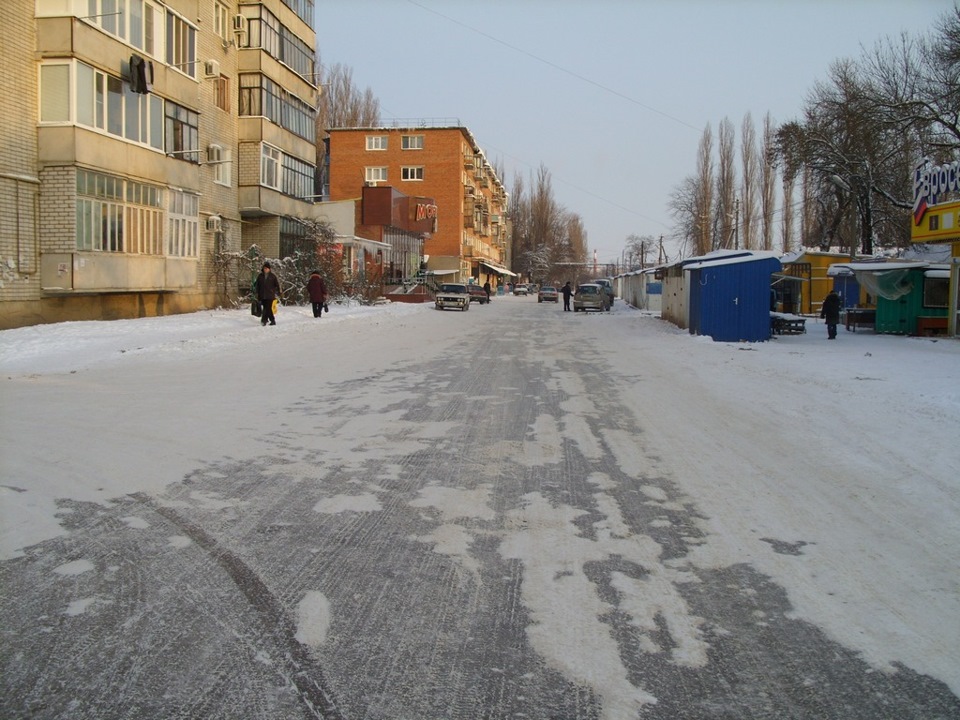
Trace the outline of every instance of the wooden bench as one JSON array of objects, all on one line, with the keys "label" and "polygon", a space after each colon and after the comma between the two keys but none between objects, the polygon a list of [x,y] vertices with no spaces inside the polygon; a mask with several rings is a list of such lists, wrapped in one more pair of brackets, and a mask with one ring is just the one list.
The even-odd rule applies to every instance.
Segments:
[{"label": "wooden bench", "polygon": [[848,308],[845,312],[845,327],[847,331],[853,330],[855,332],[857,327],[874,326],[876,318],[876,310],[864,308]]},{"label": "wooden bench", "polygon": [[805,318],[799,316],[788,314],[771,312],[771,332],[774,334],[802,334],[806,332],[805,325]]},{"label": "wooden bench", "polygon": [[917,316],[916,329],[915,334],[919,336],[928,336],[942,333],[946,334],[948,327],[948,318],[945,316]]}]

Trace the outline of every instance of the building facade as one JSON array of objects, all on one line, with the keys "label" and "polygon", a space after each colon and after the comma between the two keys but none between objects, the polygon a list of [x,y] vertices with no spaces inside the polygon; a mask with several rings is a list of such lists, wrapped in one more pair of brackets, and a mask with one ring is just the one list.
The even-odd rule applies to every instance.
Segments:
[{"label": "building facade", "polygon": [[[455,121],[430,127],[423,123],[400,123],[395,127],[329,129],[329,195],[332,200],[361,198],[364,188],[391,187],[412,198],[431,197],[435,204],[434,229],[424,241],[424,254],[428,271],[452,281],[484,283],[488,281],[495,287],[514,274],[507,268],[509,235],[506,218],[508,197],[502,183],[468,129]],[[362,218],[358,222],[358,233],[364,232]]]},{"label": "building facade", "polygon": [[317,217],[312,188],[316,165],[313,0],[39,0],[11,3],[11,42],[4,41],[0,54],[6,68],[4,97],[15,98],[18,108],[0,118],[3,151],[0,160],[0,206],[5,211],[0,231],[0,327],[66,320],[134,317],[182,312],[220,305],[235,295],[239,280],[224,276],[217,255],[258,245],[265,255],[278,256],[285,237],[299,237],[304,231],[297,219]]}]

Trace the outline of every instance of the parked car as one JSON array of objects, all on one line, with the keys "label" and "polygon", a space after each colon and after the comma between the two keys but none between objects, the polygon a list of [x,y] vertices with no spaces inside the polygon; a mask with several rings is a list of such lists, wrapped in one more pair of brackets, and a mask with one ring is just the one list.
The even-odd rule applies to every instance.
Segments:
[{"label": "parked car", "polygon": [[468,284],[467,287],[470,297],[471,302],[477,302],[481,304],[485,304],[489,301],[486,292],[481,285],[473,284]]},{"label": "parked car", "polygon": [[608,278],[602,278],[592,281],[602,287],[603,287],[608,297],[608,305],[612,307],[615,295],[612,280]]},{"label": "parked car", "polygon": [[441,285],[440,289],[436,295],[435,304],[437,309],[442,309],[451,308],[465,311],[469,309],[471,300],[467,284],[452,284],[446,283]]},{"label": "parked car", "polygon": [[608,298],[606,291],[602,286],[594,283],[587,283],[579,285],[575,293],[573,301],[573,312],[590,310],[605,311],[609,309]]},{"label": "parked car", "polygon": [[529,290],[526,284],[518,284],[514,286],[513,294],[517,296],[524,296],[528,295]]},{"label": "parked car", "polygon": [[558,292],[556,287],[550,286],[542,286],[538,293],[538,302],[558,302]]}]

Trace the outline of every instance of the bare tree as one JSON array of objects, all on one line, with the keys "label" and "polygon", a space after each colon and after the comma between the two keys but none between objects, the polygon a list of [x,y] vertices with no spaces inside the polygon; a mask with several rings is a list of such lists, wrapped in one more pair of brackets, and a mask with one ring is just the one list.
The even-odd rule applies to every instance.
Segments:
[{"label": "bare tree", "polygon": [[535,177],[531,173],[528,190],[521,174],[515,175],[512,188],[509,214],[511,219],[513,243],[513,270],[525,273],[537,282],[558,279],[561,268],[570,263],[582,263],[586,261],[587,234],[580,217],[568,211],[555,200],[552,187],[552,179],[549,170],[541,164]]},{"label": "bare tree", "polygon": [[695,177],[689,175],[678,186],[673,189],[668,202],[668,207],[676,222],[674,229],[674,236],[678,243],[681,257],[698,254],[696,249],[698,245],[697,204],[697,181]]},{"label": "bare tree", "polygon": [[921,147],[923,153],[939,158],[960,148],[960,4],[956,7],[942,15],[928,36],[912,39],[906,34],[880,42],[863,60],[863,69],[868,80],[867,95],[876,110],[885,121],[912,135]]},{"label": "bare tree", "polygon": [[693,216],[692,224],[693,228],[694,251],[696,255],[703,255],[712,249],[712,230],[713,190],[714,186],[713,177],[713,160],[712,156],[713,144],[712,130],[708,124],[702,135],[698,149],[697,162],[697,171],[694,179],[692,212]]},{"label": "bare tree", "polygon": [[775,222],[774,218],[777,169],[775,164],[776,152],[776,128],[772,117],[768,112],[764,118],[762,162],[761,167],[761,194],[760,198],[761,226],[761,241],[760,245],[763,250],[772,251]]},{"label": "bare tree", "polygon": [[746,249],[754,249],[757,234],[756,222],[758,186],[759,181],[758,174],[760,162],[756,145],[756,133],[751,115],[748,111],[744,116],[741,127],[741,197],[740,210],[742,219],[741,226],[741,246]]},{"label": "bare tree", "polygon": [[736,188],[735,165],[735,133],[733,124],[728,118],[724,118],[719,125],[718,134],[718,159],[716,183],[717,188],[716,201],[716,224],[718,231],[713,244],[713,248],[730,248],[734,246],[734,237],[737,219],[735,210]]},{"label": "bare tree", "polygon": [[[362,91],[354,85],[352,67],[337,63],[327,68],[321,64],[319,54],[316,59],[316,66],[319,70],[317,84],[321,88],[317,105],[316,128],[317,167],[323,170],[325,166],[326,150],[326,141],[329,136],[328,130],[332,128],[367,127],[374,127],[380,124],[380,108],[379,101],[369,87]],[[320,195],[324,194],[326,181],[322,171],[318,173],[316,193]]]},{"label": "bare tree", "polygon": [[794,208],[793,197],[796,175],[789,173],[785,173],[782,178],[782,192],[783,196],[781,236],[782,244],[782,249],[784,253],[791,252],[794,248]]}]

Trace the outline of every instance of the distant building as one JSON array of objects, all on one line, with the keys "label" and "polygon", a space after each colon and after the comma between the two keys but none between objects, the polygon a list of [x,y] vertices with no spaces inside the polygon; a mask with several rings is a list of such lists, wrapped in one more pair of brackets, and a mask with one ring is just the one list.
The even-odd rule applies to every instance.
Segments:
[{"label": "distant building", "polygon": [[[410,198],[429,198],[433,203],[435,228],[424,240],[427,271],[450,280],[483,283],[489,280],[493,286],[514,275],[509,269],[508,231],[506,217],[508,198],[504,186],[467,128],[452,122],[435,126],[398,123],[398,127],[354,128],[334,128],[329,130],[329,195],[331,200],[361,199],[364,188],[392,187]],[[358,221],[358,235],[370,237],[361,217]]]},{"label": "distant building", "polygon": [[267,256],[279,256],[303,238],[307,230],[296,219],[320,217],[313,195],[316,158],[314,36],[313,0],[263,0],[255,4],[226,0],[19,0],[8,5],[0,55],[4,68],[5,111],[0,121],[0,269],[0,327],[73,319],[104,319],[184,312],[219,304],[236,290],[239,279],[218,276],[217,250],[241,251],[256,243]]}]

